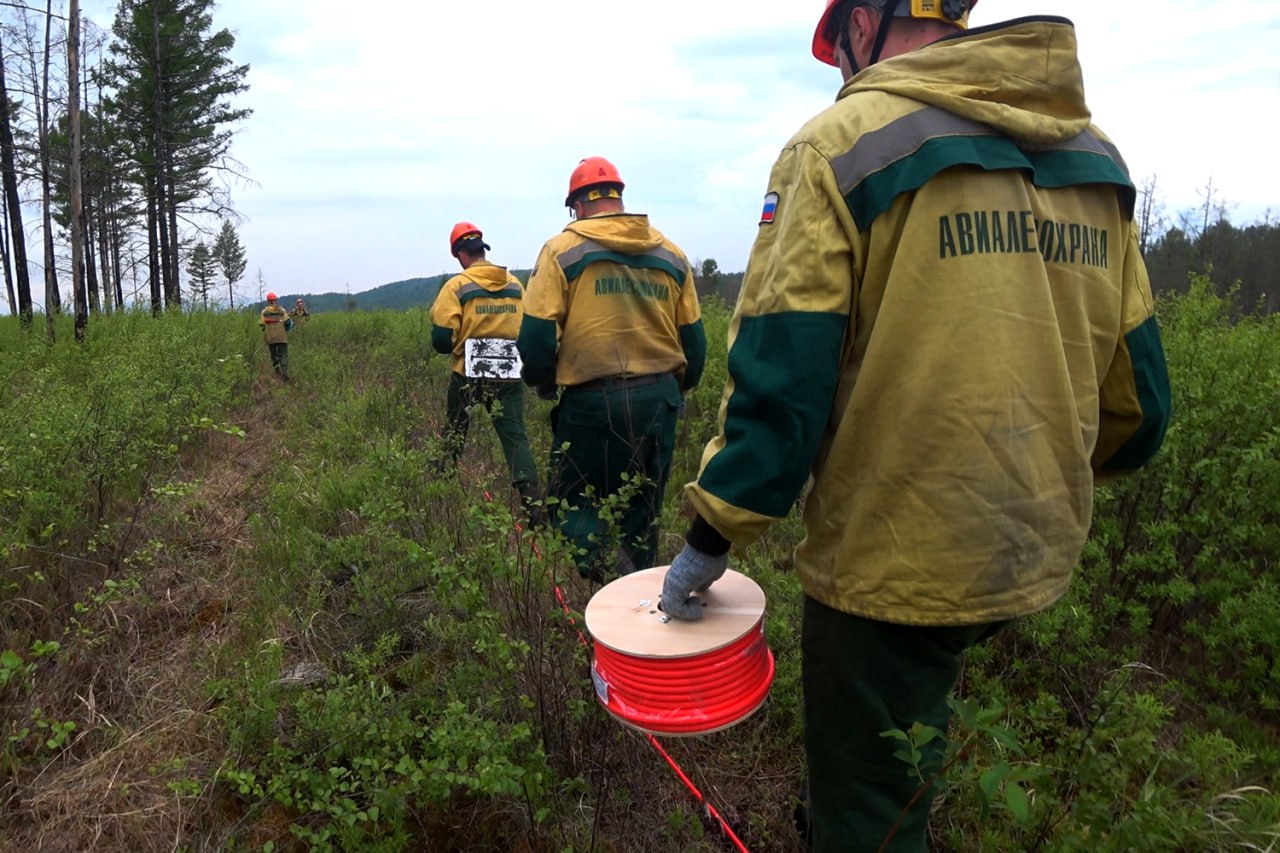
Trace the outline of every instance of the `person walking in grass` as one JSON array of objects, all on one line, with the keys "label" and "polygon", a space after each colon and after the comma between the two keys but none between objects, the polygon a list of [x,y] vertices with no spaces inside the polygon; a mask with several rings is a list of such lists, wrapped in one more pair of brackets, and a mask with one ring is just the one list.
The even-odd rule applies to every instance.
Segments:
[{"label": "person walking in grass", "polygon": [[288,333],[292,328],[293,320],[288,311],[279,305],[277,295],[270,291],[266,296],[267,304],[261,311],[259,324],[264,333],[264,338],[269,350],[273,369],[282,381],[289,381]]},{"label": "person walking in grass", "polygon": [[730,546],[747,546],[789,510],[805,486],[804,537],[794,556],[805,598],[800,649],[814,851],[922,851],[946,738],[923,745],[924,786],[894,754],[900,743],[882,734],[921,723],[945,733],[962,653],[1010,621],[1049,607],[1065,594],[1090,528],[1094,484],[1143,466],[1160,447],[1170,420],[1170,383],[1134,221],[1135,189],[1113,144],[1090,122],[1073,26],[1061,17],[1029,17],[965,32],[971,1],[829,0],[813,42],[816,57],[840,68],[845,82],[836,103],[804,125],[776,160],[729,335],[728,372],[718,432],[687,495],[697,514],[660,592],[663,611],[682,620],[701,617],[700,597],[726,570]]},{"label": "person walking in grass", "polygon": [[523,314],[524,286],[506,268],[489,262],[482,231],[471,222],[458,222],[450,233],[450,251],[464,270],[443,284],[430,310],[433,349],[450,356],[451,370],[446,399],[446,423],[441,437],[446,448],[438,463],[442,470],[447,461],[456,462],[464,448],[472,406],[483,406],[489,413],[506,458],[512,485],[518,491],[529,522],[540,525],[543,515],[538,488],[538,472],[529,445],[524,420],[525,399],[516,342]]},{"label": "person walking in grass", "polygon": [[292,318],[298,323],[303,323],[309,319],[310,313],[303,299],[299,298],[295,300],[295,305],[290,313]]},{"label": "person walking in grass", "polygon": [[[625,212],[622,195],[625,186],[616,167],[603,157],[589,157],[573,169],[565,202],[575,220],[543,246],[532,275],[518,345],[524,364],[524,381],[551,397],[558,386],[564,389],[551,413],[554,447],[549,474],[549,492],[559,499],[558,527],[579,548],[579,573],[601,579],[611,570],[621,574],[652,566],[656,558],[659,514],[673,455],[677,415],[685,392],[696,386],[704,369],[706,344],[691,266],[684,253],[640,215]],[[601,500],[627,488],[627,478],[634,478],[619,521],[621,542],[612,543]]]}]

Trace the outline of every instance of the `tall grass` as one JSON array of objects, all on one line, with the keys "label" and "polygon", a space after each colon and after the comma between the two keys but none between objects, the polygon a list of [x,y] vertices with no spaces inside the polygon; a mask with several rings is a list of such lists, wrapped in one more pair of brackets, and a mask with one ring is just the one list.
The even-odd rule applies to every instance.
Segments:
[{"label": "tall grass", "polygon": [[[92,326],[88,347],[46,346],[1,325],[0,514],[7,551],[3,678],[5,798],[15,804],[0,840],[108,838],[128,849],[265,850],[725,850],[725,843],[663,762],[596,705],[579,617],[595,587],[578,577],[566,545],[550,532],[520,532],[501,453],[485,415],[477,414],[459,468],[434,474],[447,378],[446,360],[430,352],[425,312],[317,314],[291,336],[291,384],[272,377],[251,319],[240,315],[105,318]],[[971,654],[959,692],[948,780],[920,779],[943,787],[932,825],[937,849],[1194,850],[1273,843],[1280,805],[1270,787],[1280,767],[1275,742],[1275,509],[1276,373],[1280,336],[1273,321],[1234,321],[1228,307],[1203,286],[1161,308],[1180,419],[1159,462],[1143,475],[1100,493],[1094,536],[1069,599]],[[800,593],[790,559],[801,532],[796,512],[734,561],[766,589],[769,643],[779,665],[769,703],[746,723],[705,738],[667,741],[667,746],[753,850],[803,850],[791,817],[804,781],[798,647]],[[719,408],[729,310],[713,301],[704,306],[711,358],[703,385],[689,395],[665,509],[663,557],[676,552],[688,516],[679,486],[693,477]],[[529,396],[526,417],[540,463],[549,453],[548,404]],[[107,716],[82,701],[114,685],[118,695]],[[164,720],[189,721],[150,729],[159,695],[173,697]],[[91,581],[68,582],[86,561],[95,565]],[[105,807],[75,812],[89,790]],[[159,675],[137,687],[140,668]]]},{"label": "tall grass", "polygon": [[0,619],[12,646],[36,639],[46,614],[67,606],[87,588],[128,571],[126,566],[138,544],[135,523],[145,503],[181,487],[181,459],[199,448],[211,432],[232,429],[226,418],[247,391],[254,345],[247,320],[240,316],[176,315],[158,323],[140,312],[98,323],[84,345],[73,342],[69,318],[59,318],[57,342],[51,345],[40,334],[23,334],[16,321],[0,324],[0,547],[7,561],[0,585],[8,604]]}]

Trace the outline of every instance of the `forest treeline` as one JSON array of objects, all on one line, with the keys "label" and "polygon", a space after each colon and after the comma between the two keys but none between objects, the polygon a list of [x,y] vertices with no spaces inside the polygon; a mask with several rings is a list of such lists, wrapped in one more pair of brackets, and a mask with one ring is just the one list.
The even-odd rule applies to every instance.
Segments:
[{"label": "forest treeline", "polygon": [[[231,102],[246,89],[247,66],[234,63],[229,54],[236,41],[230,31],[213,26],[214,0],[139,0],[119,4],[110,33],[81,18],[78,0],[70,0],[63,16],[50,0],[42,4],[4,4],[0,11],[0,253],[8,303],[28,327],[38,303],[44,307],[50,336],[68,284],[79,338],[90,315],[141,302],[156,312],[181,305],[184,262],[193,293],[205,301],[220,271],[227,280],[229,301],[234,307],[234,283],[244,272],[243,250],[235,234],[229,187],[244,171],[229,155],[234,126],[251,113]],[[30,269],[43,270],[43,289],[33,290]],[[29,234],[35,236],[40,246],[28,245]]]},{"label": "forest treeline", "polygon": [[[1191,281],[1199,275],[1213,280],[1220,296],[1229,298],[1242,312],[1269,314],[1280,311],[1280,223],[1266,219],[1246,226],[1235,226],[1224,216],[1210,226],[1198,228],[1188,222],[1186,214],[1179,225],[1169,227],[1156,237],[1144,236],[1144,256],[1155,294],[1188,293]],[[301,294],[312,311],[365,310],[403,310],[430,304],[449,273],[434,276],[402,280],[359,293]],[[700,297],[716,296],[732,306],[741,290],[744,272],[723,272],[714,258],[694,260],[696,286]],[[514,273],[526,281],[529,270],[515,269]]]},{"label": "forest treeline", "polygon": [[1245,311],[1269,314],[1280,311],[1280,223],[1267,220],[1243,227],[1236,227],[1224,219],[1198,233],[1174,226],[1150,245],[1145,256],[1153,287],[1157,293],[1188,293],[1192,276],[1199,274],[1210,275],[1220,283],[1222,296],[1234,291],[1234,301]]},{"label": "forest treeline", "polygon": [[[1181,214],[1179,224],[1167,227],[1158,237],[1143,233],[1144,257],[1155,294],[1187,293],[1194,277],[1200,275],[1211,277],[1222,296],[1230,296],[1242,311],[1270,314],[1280,310],[1280,222],[1271,221],[1269,215],[1261,221],[1245,226],[1234,226],[1219,209],[1217,222],[1196,227],[1190,214]],[[700,296],[717,295],[730,304],[735,303],[742,284],[743,273],[721,273],[715,260],[710,259],[697,263],[697,285]]]}]

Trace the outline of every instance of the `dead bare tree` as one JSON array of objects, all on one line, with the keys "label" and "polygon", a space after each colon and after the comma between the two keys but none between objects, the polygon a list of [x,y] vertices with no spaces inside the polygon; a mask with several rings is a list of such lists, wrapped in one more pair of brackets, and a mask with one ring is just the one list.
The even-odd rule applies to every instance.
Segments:
[{"label": "dead bare tree", "polygon": [[87,324],[87,296],[83,265],[84,245],[83,240],[80,107],[79,96],[79,7],[78,0],[70,0],[67,53],[68,59],[68,123],[70,139],[70,223],[72,271],[75,317],[74,324],[76,341],[83,341]]},{"label": "dead bare tree", "polygon": [[61,312],[61,297],[58,288],[52,214],[52,176],[49,133],[49,110],[51,102],[49,94],[49,77],[52,54],[52,41],[53,19],[52,0],[47,0],[41,82],[32,80],[36,95],[35,104],[37,116],[42,193],[46,329],[50,340],[54,337],[54,315]]},{"label": "dead bare tree", "polygon": [[1159,199],[1156,173],[1152,173],[1144,179],[1138,189],[1137,223],[1139,228],[1140,250],[1144,255],[1157,237],[1164,232],[1167,222],[1164,212],[1164,203]]},{"label": "dead bare tree", "polygon": [[4,203],[9,239],[12,245],[12,253],[6,245],[6,277],[8,273],[8,261],[11,253],[13,261],[17,303],[11,303],[17,312],[22,326],[29,329],[32,325],[33,311],[28,264],[17,177],[15,150],[8,84],[5,74],[5,56],[0,33],[0,181],[3,185]]}]

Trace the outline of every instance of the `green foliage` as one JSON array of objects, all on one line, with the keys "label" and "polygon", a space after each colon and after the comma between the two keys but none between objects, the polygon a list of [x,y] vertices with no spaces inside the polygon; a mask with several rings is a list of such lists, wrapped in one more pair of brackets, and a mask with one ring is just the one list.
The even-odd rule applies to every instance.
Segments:
[{"label": "green foliage", "polygon": [[0,655],[0,688],[4,688],[11,683],[18,684],[24,683],[35,669],[35,665],[27,662],[16,652],[11,649],[5,649]]},{"label": "green foliage", "polygon": [[20,723],[16,721],[7,728],[2,755],[11,761],[15,755],[37,760],[48,760],[50,753],[55,753],[67,746],[71,737],[78,727],[74,720],[63,720],[49,719],[42,707],[34,707],[28,719]]},{"label": "green foliage", "polygon": [[[83,349],[35,344],[1,325],[0,517],[10,565],[2,602],[34,596],[51,607],[68,571],[60,554],[102,563],[99,573],[60,604],[60,620],[14,632],[0,650],[0,695],[9,714],[0,764],[17,775],[86,752],[102,732],[37,695],[46,674],[96,650],[105,617],[148,589],[145,580],[168,546],[162,538],[130,532],[138,507],[188,500],[198,480],[183,460],[237,428],[239,405],[265,413],[272,439],[255,477],[249,532],[232,560],[240,573],[231,642],[209,649],[207,696],[220,728],[207,736],[223,750],[211,765],[156,760],[169,796],[206,797],[201,837],[222,837],[228,849],[453,849],[461,825],[475,849],[720,849],[722,840],[662,761],[600,709],[592,691],[581,614],[595,587],[577,578],[572,547],[553,532],[516,532],[517,502],[486,415],[477,411],[459,467],[436,475],[448,365],[429,346],[430,322],[422,306],[408,311],[319,314],[293,336],[294,384],[248,383],[251,372],[267,370],[250,317],[234,313],[102,320]],[[909,724],[894,733],[905,771],[939,790],[932,827],[940,848],[962,850],[1205,850],[1270,845],[1280,818],[1275,700],[1280,589],[1274,388],[1280,387],[1276,321],[1244,317],[1204,284],[1160,307],[1177,409],[1167,445],[1149,470],[1099,491],[1093,531],[1068,598],[969,653],[949,732]],[[752,849],[798,850],[790,813],[804,780],[799,639],[802,598],[790,555],[803,532],[795,512],[732,562],[760,583],[769,601],[766,635],[778,665],[771,696],[762,711],[725,733],[666,744]],[[687,523],[680,485],[695,477],[704,443],[716,433],[730,312],[710,298],[703,306],[710,358],[703,384],[687,396],[663,518],[662,555],[677,552]],[[550,452],[547,404],[529,396],[526,419],[540,463]]]},{"label": "green foliage", "polygon": [[[160,324],[139,315],[122,315],[98,326],[84,345],[58,344],[51,349],[18,335],[16,323],[0,329],[6,356],[0,366],[0,385],[8,390],[0,416],[0,549],[18,561],[28,548],[56,549],[77,536],[86,524],[91,528],[112,517],[118,501],[141,499],[152,482],[166,474],[181,452],[219,424],[235,395],[243,390],[248,376],[245,328],[237,335],[213,318],[172,317]],[[100,535],[93,548],[105,545]]]},{"label": "green foliage", "polygon": [[1219,211],[1212,212],[1206,208],[1199,222],[1183,221],[1182,226],[1168,229],[1144,254],[1153,287],[1158,294],[1187,293],[1191,286],[1211,276],[1221,286],[1217,293],[1228,299],[1241,311],[1273,314],[1280,310],[1280,283],[1277,278],[1280,267],[1280,224],[1270,218],[1242,227],[1233,226]]},{"label": "green foliage", "polygon": [[707,345],[707,363],[698,386],[686,394],[686,409],[678,427],[671,482],[676,487],[694,478],[699,470],[703,447],[718,433],[718,412],[727,377],[727,341],[730,311],[723,301],[715,297],[702,299],[702,319]]},{"label": "green foliage", "polygon": [[[348,670],[323,687],[306,690],[294,697],[265,695],[253,691],[239,698],[250,714],[269,714],[271,729],[284,724],[286,733],[273,739],[249,770],[223,768],[219,779],[239,794],[254,800],[269,799],[297,814],[290,831],[315,849],[414,849],[408,828],[411,809],[447,808],[457,797],[489,797],[524,799],[540,814],[550,774],[528,723],[511,725],[502,722],[503,703],[473,707],[465,701],[408,693],[391,685],[385,677],[388,660],[399,649],[400,637],[384,634],[368,652],[351,651],[345,657]],[[279,692],[284,689],[257,678],[258,689]],[[231,733],[237,738],[246,732],[233,715]],[[257,747],[255,737],[241,747]]]},{"label": "green foliage", "polygon": [[[1257,758],[1217,731],[1179,734],[1172,727],[1179,698],[1174,690],[1147,691],[1141,686],[1142,668],[1130,668],[1113,673],[1083,705],[1068,710],[1056,697],[1043,692],[1013,715],[998,704],[984,707],[975,702],[955,703],[956,737],[948,751],[949,772],[944,783],[949,827],[947,842],[953,849],[995,849],[1084,851],[1219,849],[1250,844],[1270,845],[1280,814],[1280,799],[1266,789],[1241,782],[1256,772]],[[996,695],[1006,692],[989,684]]]},{"label": "green foliage", "polygon": [[[1209,281],[1199,277],[1188,295],[1167,299],[1160,312],[1172,379],[1175,419],[1162,450],[1147,471],[1098,492],[1094,530],[1082,562],[1076,600],[1094,622],[1096,646],[1113,660],[1158,659],[1196,687],[1198,698],[1207,703],[1253,708],[1280,723],[1280,576],[1273,556],[1280,551],[1280,428],[1273,392],[1280,384],[1280,320],[1249,315],[1235,320],[1229,299],[1216,296]],[[1085,647],[1083,660],[1089,660],[1095,649]]]},{"label": "green foliage", "polygon": [[0,705],[4,710],[2,764],[61,750],[78,727],[74,720],[52,720],[27,701],[42,686],[43,672],[56,668],[63,644],[76,643],[80,654],[87,654],[107,639],[100,632],[101,616],[140,590],[132,573],[149,569],[159,543],[141,540],[135,524],[143,508],[180,488],[169,479],[184,456],[198,449],[213,430],[236,430],[220,423],[249,379],[244,351],[250,330],[209,317],[171,316],[159,321],[137,314],[119,314],[96,322],[86,342],[74,345],[71,335],[59,335],[60,344],[48,345],[21,333],[15,320],[0,326],[0,388],[6,389],[0,401],[0,550],[8,567],[0,583]]}]

